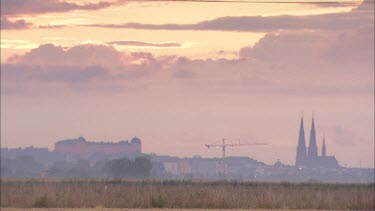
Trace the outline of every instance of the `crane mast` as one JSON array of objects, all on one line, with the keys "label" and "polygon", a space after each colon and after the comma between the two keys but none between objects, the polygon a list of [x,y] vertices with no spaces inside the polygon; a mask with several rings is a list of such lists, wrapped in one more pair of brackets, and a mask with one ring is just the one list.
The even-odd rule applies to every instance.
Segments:
[{"label": "crane mast", "polygon": [[267,143],[247,143],[243,144],[237,143],[239,144],[229,143],[230,144],[225,143],[225,138],[222,139],[222,144],[216,144],[217,142],[213,144],[205,144],[205,146],[209,149],[211,147],[218,147],[222,148],[222,159],[219,164],[221,164],[222,168],[222,173],[226,174],[226,164],[224,163],[226,155],[226,147],[243,146],[248,146],[253,145],[251,146],[258,145],[267,145]]},{"label": "crane mast", "polygon": [[236,144],[232,143],[226,144],[225,141],[227,139],[222,139],[222,144],[206,144],[205,146],[209,149],[211,147],[218,147],[222,148],[222,158],[224,159],[226,155],[226,147],[231,146],[229,147],[240,146],[248,146],[252,145],[250,146],[259,145],[267,145],[267,143],[248,143],[242,144],[240,143]]}]

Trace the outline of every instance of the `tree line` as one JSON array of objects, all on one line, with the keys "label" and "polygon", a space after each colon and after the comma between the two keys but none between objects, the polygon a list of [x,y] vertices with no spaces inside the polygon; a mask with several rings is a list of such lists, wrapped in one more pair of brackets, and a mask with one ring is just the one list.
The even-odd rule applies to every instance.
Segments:
[{"label": "tree line", "polygon": [[146,178],[150,177],[152,172],[155,171],[155,167],[160,169],[160,165],[155,164],[154,168],[149,158],[145,157],[138,157],[131,159],[125,157],[116,159],[106,160],[101,160],[91,164],[88,160],[79,159],[81,160],[69,161],[66,160],[58,161],[48,165],[44,165],[41,163],[36,161],[30,156],[23,156],[12,159],[4,158],[1,159],[1,178],[24,178],[41,177],[64,178]]}]

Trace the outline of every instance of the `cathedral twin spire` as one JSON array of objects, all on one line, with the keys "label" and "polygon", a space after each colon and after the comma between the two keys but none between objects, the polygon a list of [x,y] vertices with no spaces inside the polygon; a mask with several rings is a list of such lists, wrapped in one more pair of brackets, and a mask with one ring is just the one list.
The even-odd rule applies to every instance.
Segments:
[{"label": "cathedral twin spire", "polygon": [[[304,130],[303,117],[301,117],[301,120],[299,133],[299,137],[297,149],[296,161],[296,165],[299,166],[307,164],[307,163],[309,159],[313,159],[318,156],[318,151],[316,138],[315,125],[314,121],[314,117],[313,115],[312,122],[310,133],[309,145],[306,151],[305,137]],[[323,138],[322,156],[326,156],[325,139]]]},{"label": "cathedral twin spire", "polygon": [[326,151],[325,140],[325,136],[323,136],[323,140],[322,151],[322,156],[325,157],[326,155]]},{"label": "cathedral twin spire", "polygon": [[316,138],[315,127],[314,120],[314,116],[312,119],[312,124],[310,134],[309,144],[308,151],[308,157],[316,157],[318,156]]},{"label": "cathedral twin spire", "polygon": [[298,144],[297,148],[296,163],[297,166],[305,164],[306,160],[306,150],[305,139],[304,126],[303,121],[303,117],[301,117],[301,121],[300,125],[299,136]]}]

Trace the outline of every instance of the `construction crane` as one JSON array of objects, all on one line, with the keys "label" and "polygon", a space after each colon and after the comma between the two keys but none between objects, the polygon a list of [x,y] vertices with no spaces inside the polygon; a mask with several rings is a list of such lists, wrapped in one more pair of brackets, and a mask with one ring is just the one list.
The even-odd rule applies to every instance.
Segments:
[{"label": "construction crane", "polygon": [[222,139],[222,144],[216,144],[219,142],[217,142],[213,144],[208,144],[204,145],[208,148],[213,147],[221,147],[222,149],[222,158],[224,159],[226,155],[226,151],[225,153],[226,147],[242,146],[257,145],[267,145],[267,143],[247,143],[243,144],[239,143],[238,144],[232,143],[226,144],[225,141],[227,139]]},{"label": "construction crane", "polygon": [[227,139],[222,139],[222,144],[218,144],[218,142],[216,142],[212,144],[208,144],[204,145],[208,148],[213,147],[221,147],[222,149],[222,158],[220,162],[219,161],[220,170],[219,172],[225,176],[227,171],[227,166],[224,161],[225,161],[226,149],[226,147],[242,146],[257,145],[267,145],[267,143],[244,143],[246,144],[236,143],[238,144],[232,143],[226,144],[225,141]]},{"label": "construction crane", "polygon": [[206,144],[207,149],[208,148],[213,147],[221,147],[222,149],[222,157],[221,162],[220,160],[218,164],[219,169],[217,169],[219,173],[223,176],[225,176],[227,173],[227,166],[225,162],[225,148],[228,147],[242,146],[259,145],[268,145],[265,143],[250,143],[242,144],[240,143],[236,144],[230,143],[232,144],[226,144],[225,141],[227,139],[223,138],[222,143],[223,144],[219,144],[220,141],[216,142],[212,144]]}]

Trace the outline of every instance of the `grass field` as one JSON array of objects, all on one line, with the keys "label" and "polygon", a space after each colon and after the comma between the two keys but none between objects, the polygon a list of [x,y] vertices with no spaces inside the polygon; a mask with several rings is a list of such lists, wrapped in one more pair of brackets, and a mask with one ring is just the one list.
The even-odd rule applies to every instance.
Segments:
[{"label": "grass field", "polygon": [[295,209],[358,210],[374,210],[374,184],[345,184],[323,183],[272,183],[250,182],[224,181],[207,182],[201,181],[153,181],[149,180],[143,181],[115,180],[50,180],[46,181],[38,180],[1,180],[1,207],[26,208],[36,207],[85,208],[166,208],[241,209]]},{"label": "grass field", "polygon": [[[2,211],[29,211],[27,210],[36,211],[121,211],[171,211],[193,211],[191,210],[198,211],[207,211],[207,209],[176,209],[160,208],[152,209],[154,208],[142,209],[131,209],[125,208],[121,209],[101,208],[31,208],[33,209],[27,208],[3,208]],[[243,211],[248,210],[250,209],[231,209],[227,211]],[[251,209],[251,211],[267,211],[269,210],[263,209]],[[208,211],[220,211],[223,209],[211,209]],[[313,210],[299,210],[302,211],[315,211]],[[323,210],[318,210],[321,211],[325,211]],[[275,210],[273,211],[277,211],[279,210]],[[286,210],[281,210],[284,211]]]}]

